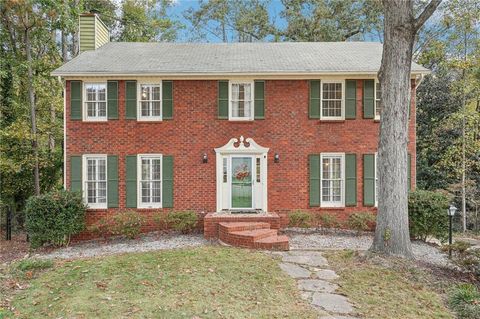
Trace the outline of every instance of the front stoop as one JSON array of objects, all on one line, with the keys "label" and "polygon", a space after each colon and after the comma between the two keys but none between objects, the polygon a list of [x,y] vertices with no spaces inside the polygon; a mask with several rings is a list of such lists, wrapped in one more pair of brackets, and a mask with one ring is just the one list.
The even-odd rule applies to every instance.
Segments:
[{"label": "front stoop", "polygon": [[270,229],[270,224],[266,222],[220,222],[218,225],[218,239],[222,242],[229,245],[239,247],[256,249],[275,250],[289,250],[289,244],[288,237],[283,235],[278,235],[278,229]]}]

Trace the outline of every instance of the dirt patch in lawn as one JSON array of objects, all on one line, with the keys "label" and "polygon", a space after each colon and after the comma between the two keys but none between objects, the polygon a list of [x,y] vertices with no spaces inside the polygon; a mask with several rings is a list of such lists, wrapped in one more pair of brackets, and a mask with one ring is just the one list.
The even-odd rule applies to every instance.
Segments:
[{"label": "dirt patch in lawn", "polygon": [[26,233],[20,233],[12,234],[12,240],[5,240],[5,233],[0,230],[0,264],[7,263],[12,261],[23,257],[28,254],[29,250],[29,244],[26,239]]},{"label": "dirt patch in lawn", "polygon": [[32,274],[30,279],[21,276],[20,288],[10,290],[10,309],[8,313],[4,310],[4,316],[19,318],[152,318],[299,318],[316,318],[316,314],[301,297],[294,280],[282,272],[278,265],[278,260],[262,253],[246,250],[222,247],[200,247],[156,252],[127,254],[72,261],[57,261],[52,269]]}]

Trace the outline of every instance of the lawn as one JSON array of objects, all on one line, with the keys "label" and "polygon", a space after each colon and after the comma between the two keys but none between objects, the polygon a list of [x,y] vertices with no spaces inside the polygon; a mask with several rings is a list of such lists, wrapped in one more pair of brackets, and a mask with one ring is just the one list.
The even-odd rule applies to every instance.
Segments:
[{"label": "lawn", "polygon": [[340,277],[337,282],[340,286],[339,291],[347,296],[357,307],[358,312],[364,317],[374,319],[379,318],[428,319],[455,318],[445,305],[443,291],[446,281],[435,279],[433,275],[421,268],[416,266],[414,262],[390,258],[383,258],[376,256],[365,256],[353,251],[336,251],[325,254],[329,263]]},{"label": "lawn", "polygon": [[100,258],[55,263],[53,267],[33,275],[33,279],[26,279],[25,265],[22,277],[28,286],[26,290],[18,290],[11,296],[16,318],[173,318],[316,318],[315,313],[300,297],[294,281],[281,271],[276,260],[262,253],[239,249],[219,247],[204,247],[200,248],[157,252],[119,255]]}]

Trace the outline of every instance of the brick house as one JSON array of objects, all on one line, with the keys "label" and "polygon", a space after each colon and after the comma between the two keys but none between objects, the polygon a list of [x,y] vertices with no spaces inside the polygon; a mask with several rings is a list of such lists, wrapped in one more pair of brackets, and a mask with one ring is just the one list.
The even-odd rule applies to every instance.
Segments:
[{"label": "brick house", "polygon": [[[352,212],[376,210],[375,154],[377,149],[381,103],[376,75],[381,63],[382,45],[378,43],[358,42],[316,43],[245,43],[227,44],[109,43],[107,29],[96,15],[86,14],[80,18],[80,55],[51,73],[65,80],[65,187],[82,192],[89,207],[87,221],[90,225],[107,214],[115,214],[118,210],[134,209],[150,220],[144,231],[155,229],[152,215],[173,210],[193,210],[204,216],[205,236],[217,237],[219,217],[229,221],[258,221],[270,223],[271,228],[279,228],[288,224],[288,213],[298,209],[320,214],[327,212],[345,220]],[[411,76],[412,90],[409,130],[410,188],[415,186],[415,90],[427,69],[413,63]]]}]

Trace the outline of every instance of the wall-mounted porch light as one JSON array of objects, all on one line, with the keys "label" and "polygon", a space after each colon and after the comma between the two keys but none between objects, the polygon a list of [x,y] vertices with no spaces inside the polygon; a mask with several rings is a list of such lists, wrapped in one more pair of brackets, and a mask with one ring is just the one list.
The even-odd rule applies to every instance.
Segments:
[{"label": "wall-mounted porch light", "polygon": [[279,154],[277,153],[275,153],[274,157],[274,161],[275,163],[279,163]]},{"label": "wall-mounted porch light", "polygon": [[207,153],[204,153],[202,157],[202,162],[204,163],[208,163],[208,158]]}]

